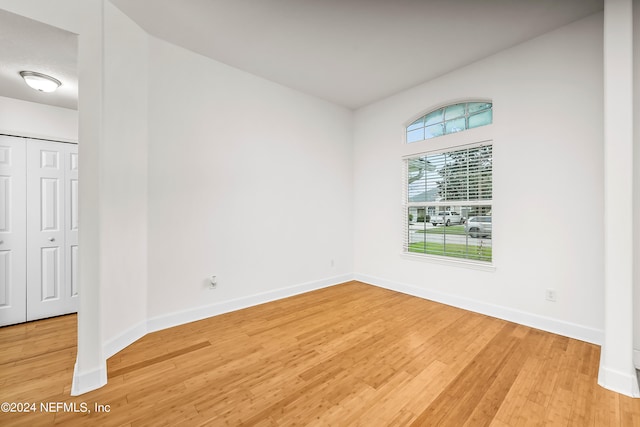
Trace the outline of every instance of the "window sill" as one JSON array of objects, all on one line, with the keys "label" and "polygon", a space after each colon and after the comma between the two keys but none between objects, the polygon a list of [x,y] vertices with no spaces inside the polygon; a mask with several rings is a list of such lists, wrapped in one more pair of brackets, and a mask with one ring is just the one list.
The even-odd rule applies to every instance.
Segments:
[{"label": "window sill", "polygon": [[442,256],[421,254],[402,253],[401,256],[404,259],[414,261],[418,261],[438,264],[484,271],[495,271],[496,267],[491,263],[451,258]]}]

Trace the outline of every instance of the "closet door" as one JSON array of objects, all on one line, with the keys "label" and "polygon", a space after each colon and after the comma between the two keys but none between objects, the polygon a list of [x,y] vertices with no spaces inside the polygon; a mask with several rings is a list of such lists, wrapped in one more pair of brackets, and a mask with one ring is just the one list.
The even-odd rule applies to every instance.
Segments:
[{"label": "closet door", "polygon": [[25,156],[25,142],[24,138],[0,136],[0,326],[18,323],[26,321],[26,187]]},{"label": "closet door", "polygon": [[76,144],[66,144],[66,156],[65,187],[66,187],[65,200],[66,207],[65,216],[65,289],[67,289],[71,299],[71,308],[72,312],[77,312],[79,303],[77,274],[78,258],[78,152]]},{"label": "closet door", "polygon": [[27,140],[27,283],[27,321],[74,312],[77,311],[77,297],[71,287],[71,280],[67,280],[67,254],[69,247],[66,243],[66,230],[72,222],[66,220],[71,210],[70,203],[70,188],[67,170],[71,167],[69,144],[32,140]]}]

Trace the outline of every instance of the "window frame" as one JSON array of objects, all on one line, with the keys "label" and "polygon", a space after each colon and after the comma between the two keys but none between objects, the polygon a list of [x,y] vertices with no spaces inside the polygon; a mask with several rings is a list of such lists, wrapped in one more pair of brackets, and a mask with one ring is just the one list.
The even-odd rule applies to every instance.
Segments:
[{"label": "window frame", "polygon": [[[424,110],[404,123],[402,127],[403,136],[401,140],[402,144],[400,163],[401,167],[402,184],[401,217],[402,224],[401,228],[400,255],[403,259],[467,268],[484,271],[496,271],[496,260],[495,256],[496,250],[495,229],[493,229],[491,238],[492,256],[491,261],[481,261],[463,258],[459,258],[443,255],[427,254],[405,251],[406,234],[408,227],[408,192],[409,188],[406,180],[405,163],[407,159],[419,156],[453,151],[476,146],[491,145],[494,153],[496,146],[493,136],[493,129],[494,121],[490,124],[432,138],[409,143],[406,142],[407,127],[418,119],[435,110],[460,103],[469,102],[491,102],[493,113],[495,118],[495,106],[492,101],[485,98],[469,99],[451,102]],[[490,205],[492,210],[492,224],[495,213],[495,193],[492,193],[492,199],[488,201],[484,200],[476,204]],[[493,187],[495,192],[495,179],[496,171],[495,164],[492,164],[492,177]],[[448,201],[449,206],[458,202]]]},{"label": "window frame", "polygon": [[465,103],[491,103],[492,117],[495,110],[494,109],[493,100],[488,98],[466,98],[462,99],[456,100],[450,102],[439,104],[423,110],[420,113],[413,116],[403,124],[402,130],[403,134],[402,141],[404,146],[424,143],[425,141],[432,142],[437,141],[437,140],[455,135],[464,134],[488,127],[492,126],[493,122],[487,125],[471,128],[467,128],[457,132],[445,134],[435,137],[412,142],[408,142],[407,137],[407,128],[417,120],[427,115],[440,109],[445,109],[450,106]]}]

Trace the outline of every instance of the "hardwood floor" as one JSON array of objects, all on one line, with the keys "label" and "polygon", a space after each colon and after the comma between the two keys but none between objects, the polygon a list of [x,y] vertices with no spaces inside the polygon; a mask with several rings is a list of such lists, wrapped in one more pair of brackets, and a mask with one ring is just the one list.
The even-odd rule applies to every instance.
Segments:
[{"label": "hardwood floor", "polygon": [[[109,382],[105,387],[81,396],[69,397],[75,354],[75,316],[66,316],[0,329],[0,402],[37,403],[36,413],[0,413],[0,426],[70,425],[113,426],[222,426],[226,425],[261,426],[289,425],[322,426],[524,426],[533,425],[614,426],[640,426],[640,399],[632,399],[603,389],[596,384],[599,353],[598,346],[356,282],[351,282],[147,335],[108,360]],[[83,402],[93,412],[42,412],[40,402],[66,402],[81,411]],[[96,412],[94,404],[109,405],[110,412]]]}]

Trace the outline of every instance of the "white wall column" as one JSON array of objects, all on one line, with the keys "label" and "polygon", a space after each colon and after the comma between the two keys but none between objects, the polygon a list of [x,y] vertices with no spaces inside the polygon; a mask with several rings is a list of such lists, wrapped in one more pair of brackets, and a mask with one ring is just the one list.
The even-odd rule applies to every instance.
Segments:
[{"label": "white wall column", "polygon": [[632,0],[605,0],[604,7],[604,159],[605,165],[604,208],[605,234],[604,238],[605,306],[604,342],[602,348],[598,383],[605,388],[631,396],[640,396],[633,360],[633,205],[633,37]]},{"label": "white wall column", "polygon": [[105,385],[107,381],[106,359],[103,353],[101,298],[101,220],[102,180],[101,151],[103,143],[103,131],[104,35],[103,0],[93,0],[89,2],[82,2],[84,25],[79,38],[79,154],[80,161],[79,176],[79,259],[80,309],[78,315],[78,352],[71,393],[77,395],[87,392]]},{"label": "white wall column", "polygon": [[[633,113],[634,117],[634,183],[640,183],[640,74],[640,0],[633,0],[633,20],[634,36],[633,57],[634,69],[633,73],[634,77],[634,109]],[[633,231],[634,237],[634,265],[635,267],[634,276],[634,361],[636,369],[640,368],[640,226],[636,225]],[[636,184],[633,189],[634,193],[634,218],[640,218],[640,184]]]},{"label": "white wall column", "polygon": [[101,263],[100,238],[101,172],[100,149],[103,144],[103,90],[104,80],[103,53],[104,49],[103,36],[103,0],[34,0],[26,2],[22,0],[0,0],[0,8],[75,33],[79,35],[78,69],[79,75],[79,207],[79,264],[78,273],[80,289],[80,306],[78,316],[78,350],[71,393],[75,395],[85,393],[106,384],[106,360],[103,353],[102,320],[100,301],[100,267]]}]

